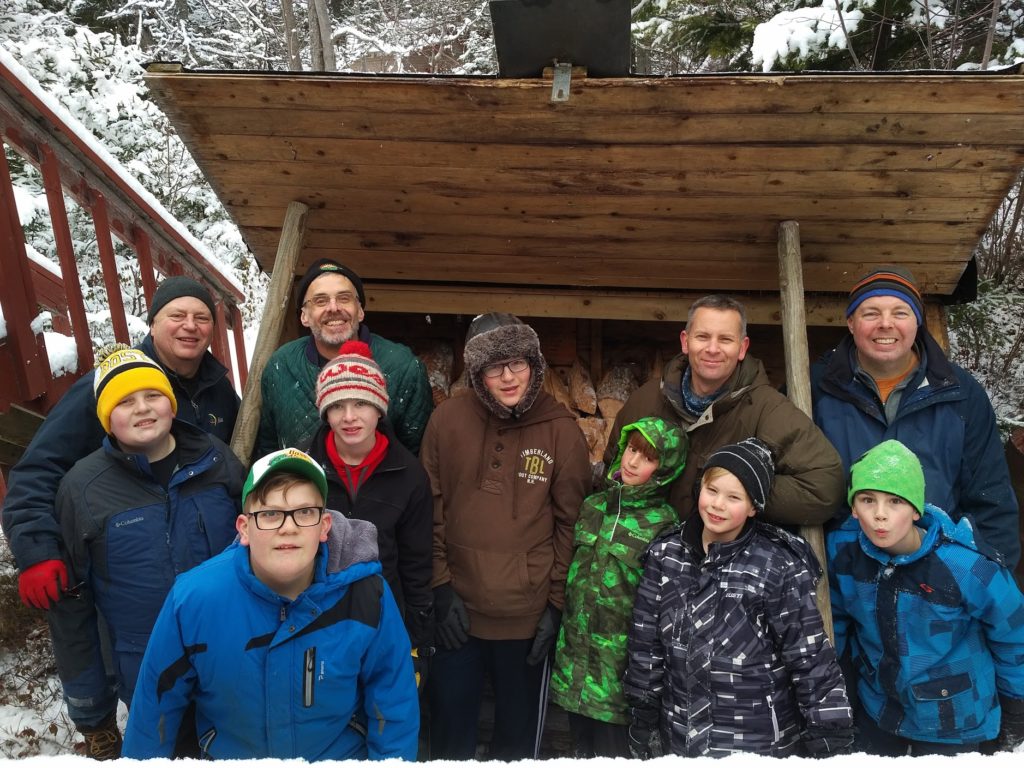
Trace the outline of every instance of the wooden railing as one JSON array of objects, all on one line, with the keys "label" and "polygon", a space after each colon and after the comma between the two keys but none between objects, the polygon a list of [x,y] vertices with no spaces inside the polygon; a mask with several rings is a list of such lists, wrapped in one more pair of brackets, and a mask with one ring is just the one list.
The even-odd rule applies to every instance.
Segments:
[{"label": "wooden railing", "polygon": [[[105,158],[83,128],[51,107],[34,82],[0,62],[0,300],[6,325],[6,338],[0,341],[0,464],[10,464],[33,431],[31,416],[43,417],[74,380],[93,366],[93,351],[65,201],[69,197],[91,215],[115,339],[130,344],[113,238],[129,246],[137,261],[147,306],[158,284],[155,274],[191,276],[205,285],[217,299],[215,334],[210,351],[233,372],[240,388],[246,383],[247,371],[239,304],[245,297],[233,280],[210,262],[200,245],[130,177],[115,163]],[[59,275],[28,259],[6,152],[11,150],[40,171],[46,196],[59,265]],[[73,334],[77,351],[77,370],[54,378],[42,333],[33,328],[33,321],[44,309],[51,312],[54,331]],[[236,355],[230,355],[228,328],[232,331]]]}]

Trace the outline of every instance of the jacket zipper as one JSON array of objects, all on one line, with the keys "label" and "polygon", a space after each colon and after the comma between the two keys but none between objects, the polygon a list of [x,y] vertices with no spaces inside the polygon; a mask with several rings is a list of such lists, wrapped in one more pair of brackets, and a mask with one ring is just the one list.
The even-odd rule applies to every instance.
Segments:
[{"label": "jacket zipper", "polygon": [[316,656],[316,647],[311,647],[305,651],[304,658],[303,689],[303,706],[307,708],[312,707],[314,702],[314,676]]},{"label": "jacket zipper", "polygon": [[773,740],[773,744],[777,743],[780,739],[780,734],[778,721],[774,707],[774,704],[771,695],[766,697],[768,706],[770,713],[774,736]]}]

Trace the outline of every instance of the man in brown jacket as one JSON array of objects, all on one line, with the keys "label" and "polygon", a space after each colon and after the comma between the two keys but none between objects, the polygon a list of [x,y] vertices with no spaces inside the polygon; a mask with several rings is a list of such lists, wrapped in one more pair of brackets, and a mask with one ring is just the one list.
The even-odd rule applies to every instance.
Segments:
[{"label": "man in brown jacket", "polygon": [[845,477],[839,454],[809,418],[771,385],[761,362],[749,354],[745,311],[741,303],[729,297],[714,295],[699,299],[690,308],[686,327],[680,334],[682,352],[669,363],[661,380],[651,379],[632,394],[616,418],[605,453],[606,466],[612,458],[622,426],[645,416],[659,416],[682,426],[688,432],[690,443],[686,468],[672,486],[669,499],[684,521],[695,509],[694,487],[703,473],[705,461],[718,448],[753,436],[770,446],[776,465],[776,477],[764,513],[765,519],[781,525],[822,524],[830,518],[845,494]]},{"label": "man in brown jacket", "polygon": [[428,422],[420,455],[431,481],[434,504],[433,579],[438,648],[432,666],[429,684],[431,759],[472,759],[475,754],[478,722],[485,675],[490,677],[495,696],[494,731],[488,758],[510,760],[535,757],[538,743],[538,705],[563,607],[565,580],[572,557],[574,524],[591,478],[586,442],[570,413],[541,389],[546,366],[535,331],[510,314],[491,313],[475,318],[468,331],[463,360],[475,395],[458,396],[439,405]]}]

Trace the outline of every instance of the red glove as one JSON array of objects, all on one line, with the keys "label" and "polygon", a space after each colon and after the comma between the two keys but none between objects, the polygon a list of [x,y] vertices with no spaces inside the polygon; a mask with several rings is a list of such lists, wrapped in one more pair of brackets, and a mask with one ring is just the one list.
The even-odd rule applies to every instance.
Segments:
[{"label": "red glove", "polygon": [[68,577],[65,564],[60,560],[53,559],[39,562],[31,566],[22,572],[19,577],[19,594],[22,601],[26,606],[47,610],[60,599],[62,591],[68,587]]}]

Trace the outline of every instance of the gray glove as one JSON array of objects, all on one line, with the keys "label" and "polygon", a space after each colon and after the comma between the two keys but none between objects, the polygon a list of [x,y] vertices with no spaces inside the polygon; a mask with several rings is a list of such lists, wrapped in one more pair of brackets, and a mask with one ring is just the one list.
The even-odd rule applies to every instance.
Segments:
[{"label": "gray glove", "polygon": [[444,584],[434,588],[434,607],[436,619],[435,634],[439,645],[448,650],[458,650],[468,641],[469,618],[463,601],[449,584]]}]

